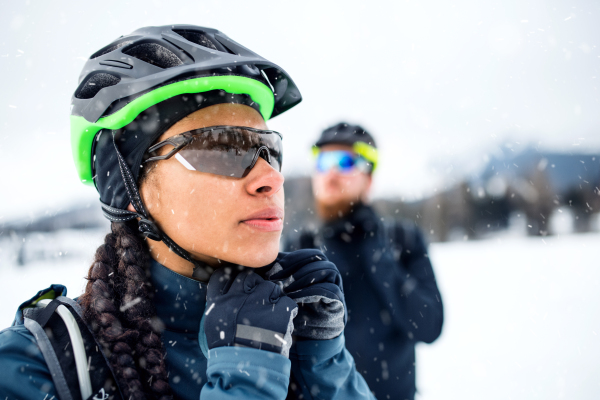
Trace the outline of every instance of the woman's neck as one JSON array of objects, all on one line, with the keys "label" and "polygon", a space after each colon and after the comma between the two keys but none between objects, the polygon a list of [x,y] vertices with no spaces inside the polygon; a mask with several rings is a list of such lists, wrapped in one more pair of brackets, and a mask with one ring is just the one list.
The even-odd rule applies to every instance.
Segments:
[{"label": "woman's neck", "polygon": [[198,257],[199,264],[205,264],[207,268],[203,268],[205,271],[195,271],[195,268],[202,268],[202,266],[197,266],[173,252],[169,248],[164,242],[160,242],[147,239],[148,244],[151,257],[156,261],[167,268],[181,275],[194,279],[203,281],[208,279],[212,271],[209,269],[215,269],[223,266],[223,262],[215,258],[209,257]]}]

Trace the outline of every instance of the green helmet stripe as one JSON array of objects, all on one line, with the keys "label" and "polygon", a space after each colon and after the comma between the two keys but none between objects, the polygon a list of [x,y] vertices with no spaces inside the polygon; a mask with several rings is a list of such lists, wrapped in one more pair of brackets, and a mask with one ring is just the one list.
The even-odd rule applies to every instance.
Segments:
[{"label": "green helmet stripe", "polygon": [[80,116],[71,116],[71,142],[74,161],[81,181],[86,184],[93,185],[91,152],[94,138],[98,131],[102,129],[118,129],[122,128],[131,122],[142,112],[152,106],[177,95],[185,94],[200,93],[219,89],[231,94],[248,94],[260,107],[260,111],[265,121],[270,118],[274,108],[274,96],[272,90],[264,84],[256,80],[247,77],[228,75],[230,76],[213,76],[189,79],[163,86],[141,96],[113,114],[100,118],[97,122],[93,123]]},{"label": "green helmet stripe", "polygon": [[356,153],[360,155],[368,161],[372,163],[373,166],[372,171],[376,169],[378,162],[378,150],[374,147],[364,142],[358,141],[353,144],[353,149]]}]

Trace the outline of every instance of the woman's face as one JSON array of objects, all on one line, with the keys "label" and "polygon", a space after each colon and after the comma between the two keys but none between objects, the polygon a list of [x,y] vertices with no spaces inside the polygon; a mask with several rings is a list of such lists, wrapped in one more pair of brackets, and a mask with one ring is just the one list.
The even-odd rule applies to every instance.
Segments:
[{"label": "woman's face", "polygon": [[[220,260],[251,267],[261,267],[273,261],[277,257],[283,221],[284,194],[283,187],[284,177],[260,157],[246,178],[235,178],[189,170],[173,157],[167,160],[158,161],[142,183],[140,189],[143,200],[152,218],[166,234],[195,258],[217,267]],[[227,125],[268,129],[261,115],[251,107],[235,104],[219,104],[199,110],[178,122],[161,136],[158,142],[180,133],[208,126]],[[175,256],[163,243],[148,240],[153,258],[169,267],[168,263],[187,263],[186,271],[176,271],[187,275],[191,273],[191,264],[181,259],[174,261]],[[166,154],[172,147],[164,146],[160,154]]]}]

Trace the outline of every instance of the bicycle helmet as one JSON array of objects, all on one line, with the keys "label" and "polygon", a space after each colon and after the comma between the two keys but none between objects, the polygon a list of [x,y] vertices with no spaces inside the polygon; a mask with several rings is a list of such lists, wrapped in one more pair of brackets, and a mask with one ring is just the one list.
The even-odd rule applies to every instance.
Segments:
[{"label": "bicycle helmet", "polygon": [[[141,218],[140,229],[147,237],[165,241],[176,253],[193,262],[187,253],[162,233],[152,221],[143,204],[136,184],[144,152],[174,123],[197,110],[214,104],[229,103],[245,104],[258,110],[266,121],[286,111],[299,103],[302,98],[294,82],[283,69],[234,41],[216,29],[189,25],[169,25],[142,28],[119,38],[93,54],[85,64],[72,100],[71,109],[71,141],[74,160],[81,182],[95,186],[99,193],[104,214],[110,221],[123,221]],[[136,214],[126,210],[130,202],[136,210]]]},{"label": "bicycle helmet", "polygon": [[373,172],[377,166],[378,162],[378,153],[377,146],[373,137],[370,133],[365,130],[362,126],[350,124],[346,122],[341,122],[324,130],[318,140],[313,147],[313,154],[318,154],[322,146],[330,144],[341,144],[351,146],[356,153],[360,155],[372,164],[372,168],[371,172]]}]

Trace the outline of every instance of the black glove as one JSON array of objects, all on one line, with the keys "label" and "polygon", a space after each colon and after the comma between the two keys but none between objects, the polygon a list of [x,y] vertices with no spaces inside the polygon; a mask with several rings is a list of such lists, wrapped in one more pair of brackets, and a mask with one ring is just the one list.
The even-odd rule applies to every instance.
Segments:
[{"label": "black glove", "polygon": [[297,313],[296,303],[285,295],[278,284],[264,280],[250,268],[223,267],[219,269],[212,274],[207,287],[207,307],[205,313],[204,327],[209,349],[224,346],[235,346],[252,347],[277,353],[288,357],[292,341],[293,320]]},{"label": "black glove", "polygon": [[325,258],[322,252],[312,249],[306,249],[288,253],[281,253],[271,269],[267,274],[270,281],[279,283],[287,295],[299,305],[298,316],[294,320],[294,334],[300,338],[309,339],[331,339],[340,335],[344,329],[347,319],[341,276],[336,266]]}]

